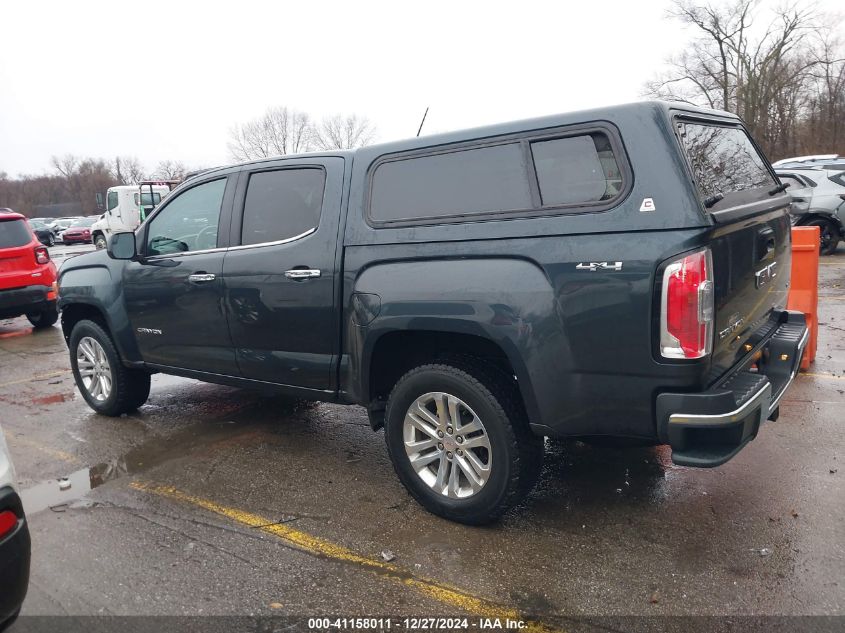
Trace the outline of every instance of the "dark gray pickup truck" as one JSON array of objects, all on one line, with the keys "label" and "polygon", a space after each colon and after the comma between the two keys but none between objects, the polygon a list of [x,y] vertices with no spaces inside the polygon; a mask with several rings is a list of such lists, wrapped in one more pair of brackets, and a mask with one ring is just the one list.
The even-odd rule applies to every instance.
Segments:
[{"label": "dark gray pickup truck", "polygon": [[754,438],[764,421],[777,419],[779,401],[797,371],[807,335],[803,315],[786,311],[790,264],[789,197],[739,119],[727,113],[649,102],[516,122],[340,152],[279,157],[208,171],[187,180],[164,201],[135,233],[115,234],[107,250],[69,259],[59,272],[62,324],[77,385],[92,409],[111,416],[139,407],[148,397],[151,373],[162,372],[223,384],[274,390],[299,398],[366,406],[374,430],[384,426],[387,447],[399,478],[418,501],[434,513],[469,524],[491,521],[523,498],[539,477],[545,437],[611,436],[671,446],[676,464],[707,467],[723,464]]}]

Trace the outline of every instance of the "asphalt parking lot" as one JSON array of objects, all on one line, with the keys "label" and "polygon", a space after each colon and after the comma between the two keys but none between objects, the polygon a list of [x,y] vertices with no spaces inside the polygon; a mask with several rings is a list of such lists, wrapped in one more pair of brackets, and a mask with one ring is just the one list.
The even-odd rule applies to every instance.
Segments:
[{"label": "asphalt parking lot", "polygon": [[[381,432],[371,432],[363,409],[328,405],[303,405],[247,391],[156,375],[148,403],[135,414],[113,420],[93,414],[75,389],[60,327],[34,333],[25,318],[0,321],[0,419],[17,468],[33,539],[32,576],[22,620],[11,629],[25,630],[30,615],[446,616],[523,617],[550,628],[573,630],[579,616],[845,615],[845,246],[822,260],[820,271],[820,328],[818,356],[810,371],[799,376],[782,403],[780,419],[763,427],[758,438],[727,465],[708,471],[673,466],[667,448],[598,448],[576,443],[550,446],[541,483],[528,505],[491,527],[473,529],[425,513],[401,487],[388,460]],[[55,259],[74,254],[79,247],[55,247]],[[70,477],[71,489],[59,491],[59,477]]]}]

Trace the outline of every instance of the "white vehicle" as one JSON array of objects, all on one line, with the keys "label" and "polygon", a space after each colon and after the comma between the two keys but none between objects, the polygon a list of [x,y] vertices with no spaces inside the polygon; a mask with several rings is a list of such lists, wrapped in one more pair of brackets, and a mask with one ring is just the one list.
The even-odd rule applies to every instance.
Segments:
[{"label": "white vehicle", "polygon": [[[142,223],[145,218],[165,197],[179,182],[164,180],[162,181],[145,181],[138,185],[123,185],[111,187],[107,190],[105,201],[105,212],[101,217],[91,228],[91,235],[92,241],[98,249],[105,248],[108,240],[112,234],[120,232],[132,232]],[[102,193],[97,193],[98,205],[102,205],[103,200]]]},{"label": "white vehicle", "polygon": [[18,494],[16,477],[2,431],[0,428],[0,631],[4,630],[17,616],[27,591],[30,563],[31,548],[29,531],[21,500]]}]

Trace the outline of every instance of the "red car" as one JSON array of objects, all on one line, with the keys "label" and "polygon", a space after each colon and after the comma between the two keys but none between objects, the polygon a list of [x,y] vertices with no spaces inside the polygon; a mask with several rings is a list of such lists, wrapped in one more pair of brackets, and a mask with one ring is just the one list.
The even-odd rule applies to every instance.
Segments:
[{"label": "red car", "polygon": [[39,242],[23,215],[12,212],[0,212],[0,318],[8,318],[26,315],[34,327],[38,328],[52,326],[59,319],[56,305],[57,293],[57,270],[49,255],[48,249]]},{"label": "red car", "polygon": [[63,244],[83,243],[92,243],[91,234],[91,226],[99,219],[98,215],[93,217],[81,218],[76,220],[65,230],[61,233]]}]

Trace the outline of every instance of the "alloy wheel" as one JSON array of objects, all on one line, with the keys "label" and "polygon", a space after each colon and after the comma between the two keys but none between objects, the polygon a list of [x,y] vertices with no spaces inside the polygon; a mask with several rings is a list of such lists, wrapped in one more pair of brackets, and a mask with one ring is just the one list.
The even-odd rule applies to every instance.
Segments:
[{"label": "alloy wheel", "polygon": [[95,338],[85,336],[79,341],[76,353],[78,371],[83,387],[91,398],[100,402],[107,400],[111,393],[113,381],[112,372],[105,351],[102,346]]},{"label": "alloy wheel", "polygon": [[430,392],[420,396],[409,407],[404,420],[403,437],[406,454],[413,469],[423,482],[437,493],[450,498],[466,498],[477,494],[489,479],[492,466],[492,453],[489,437],[481,420],[465,402],[453,395],[441,392]]}]

